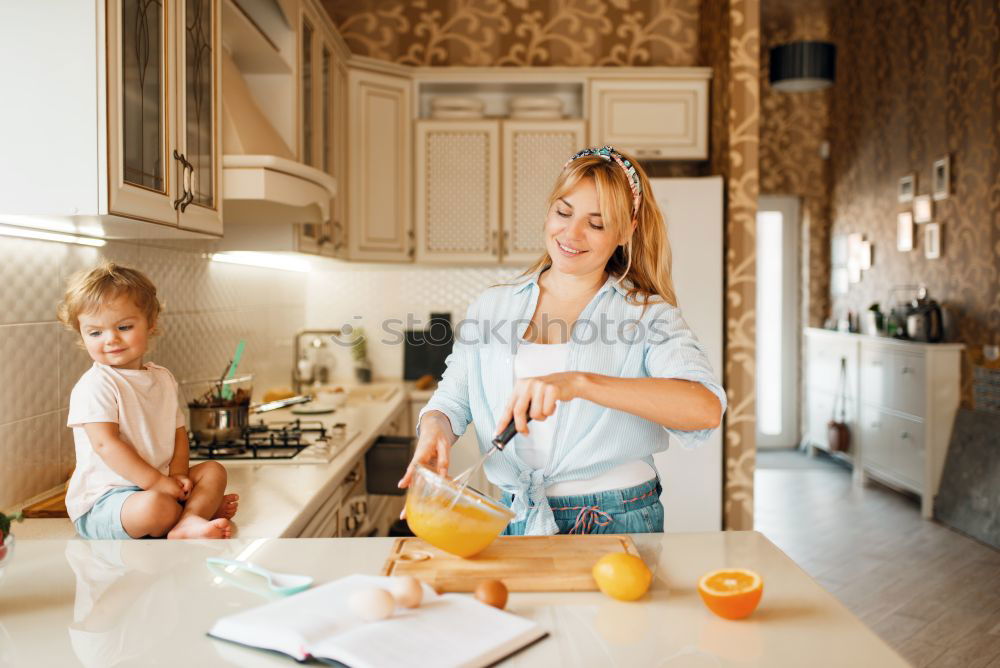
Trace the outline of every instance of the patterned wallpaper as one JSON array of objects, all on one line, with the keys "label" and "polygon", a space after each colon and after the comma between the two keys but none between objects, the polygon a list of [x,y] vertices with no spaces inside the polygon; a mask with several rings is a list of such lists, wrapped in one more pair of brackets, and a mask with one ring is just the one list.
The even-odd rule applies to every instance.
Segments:
[{"label": "patterned wallpaper", "polygon": [[756,211],[759,186],[758,154],[760,115],[759,82],[760,0],[705,0],[702,5],[701,46],[704,62],[713,67],[710,134],[711,138],[710,173],[724,175],[726,180],[725,265],[725,327],[724,376],[729,402],[724,438],[725,483],[724,514],[726,528],[738,530],[753,529],[753,486],[755,463],[755,287]]},{"label": "patterned wallpaper", "polygon": [[771,8],[768,1],[762,17],[761,69],[760,184],[761,194],[799,195],[802,204],[801,253],[800,317],[803,325],[820,327],[829,313],[830,228],[830,178],[829,161],[819,156],[822,142],[829,139],[831,98],[834,89],[802,93],[784,93],[771,88],[768,81],[770,48],[789,42],[807,40],[830,41],[829,11],[819,3],[783,11]]},{"label": "patterned wallpaper", "polygon": [[[847,295],[833,299],[834,312],[865,309],[875,300],[885,305],[891,286],[924,282],[933,296],[949,308],[955,319],[951,337],[977,347],[984,343],[1000,343],[1000,7],[995,0],[886,0],[876,3],[855,0],[834,3],[831,31],[838,45],[838,80],[831,110],[832,176],[832,235],[862,231],[874,246],[873,265]],[[920,226],[915,233],[915,249],[907,252],[896,251],[896,214],[907,206],[896,202],[898,178],[914,172],[918,195],[931,192],[931,163],[947,153],[951,161],[951,198],[934,203],[934,220],[942,225],[942,257],[926,260]],[[971,377],[967,363],[963,373],[964,397],[969,400]]]},{"label": "patterned wallpaper", "polygon": [[699,0],[552,0],[544,2],[525,0],[358,0],[350,2],[323,0],[323,5],[353,53],[413,66],[523,66],[554,65],[573,66],[656,65],[692,66],[698,64]]},{"label": "patterned wallpaper", "polygon": [[713,66],[710,163],[684,162],[656,165],[650,176],[724,175],[727,179],[726,250],[726,345],[723,374],[730,405],[725,424],[725,479],[724,526],[733,529],[752,529],[755,439],[754,330],[755,215],[758,186],[758,167],[760,0],[550,0],[546,2],[483,0],[358,0],[351,2],[324,1],[324,5],[353,53],[409,65],[516,66]]}]

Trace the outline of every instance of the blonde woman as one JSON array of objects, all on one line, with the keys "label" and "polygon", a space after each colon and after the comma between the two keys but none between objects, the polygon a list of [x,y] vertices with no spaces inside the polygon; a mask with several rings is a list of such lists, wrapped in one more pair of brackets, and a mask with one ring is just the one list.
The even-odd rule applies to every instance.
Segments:
[{"label": "blonde woman", "polygon": [[512,419],[518,432],[504,450],[487,461],[485,472],[517,515],[506,534],[547,535],[559,533],[626,533],[662,531],[664,513],[652,455],[667,449],[670,435],[686,447],[695,447],[719,426],[726,406],[725,392],[716,379],[701,345],[682,319],[673,288],[665,224],[642,168],[630,157],[608,146],[580,151],[567,161],[550,194],[544,228],[545,253],[512,284],[490,287],[473,302],[460,326],[442,381],[418,419],[416,453],[399,486],[408,487],[417,463],[447,474],[451,446],[472,422],[482,453]]}]

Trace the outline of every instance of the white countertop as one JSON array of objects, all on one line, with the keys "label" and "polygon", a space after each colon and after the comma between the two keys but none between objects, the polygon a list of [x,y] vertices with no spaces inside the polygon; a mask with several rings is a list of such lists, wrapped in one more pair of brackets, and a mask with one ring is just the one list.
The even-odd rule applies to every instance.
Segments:
[{"label": "white countertop", "polygon": [[[313,514],[349,471],[352,463],[370,447],[395,412],[409,400],[404,382],[374,382],[371,388],[394,387],[399,388],[387,401],[349,402],[330,414],[312,415],[294,415],[286,408],[259,415],[267,422],[285,421],[297,418],[305,420],[320,420],[327,426],[340,422],[346,423],[348,431],[358,430],[359,434],[327,464],[233,464],[220,460],[228,470],[227,491],[240,494],[239,511],[235,518],[236,536],[246,538],[296,536]],[[17,533],[23,538],[70,538],[76,533],[68,519],[32,519],[18,525]]]},{"label": "white countertop", "polygon": [[[19,540],[12,558],[0,574],[0,666],[87,665],[278,666],[295,666],[291,659],[211,639],[204,634],[218,617],[264,603],[268,597],[216,580],[205,564],[206,556],[243,557],[274,570],[312,575],[319,584],[353,573],[379,574],[393,538],[321,539],[238,539],[226,541],[127,541]],[[694,534],[650,534],[633,536],[643,557],[656,574],[651,591],[636,603],[617,602],[595,592],[511,594],[508,611],[535,619],[550,631],[551,636],[505,662],[512,666],[665,666],[868,667],[889,668],[908,664],[761,534],[754,532],[717,532]],[[717,618],[704,607],[695,588],[700,574],[725,566],[751,568],[763,576],[764,594],[759,609],[748,619],[733,622]]]}]

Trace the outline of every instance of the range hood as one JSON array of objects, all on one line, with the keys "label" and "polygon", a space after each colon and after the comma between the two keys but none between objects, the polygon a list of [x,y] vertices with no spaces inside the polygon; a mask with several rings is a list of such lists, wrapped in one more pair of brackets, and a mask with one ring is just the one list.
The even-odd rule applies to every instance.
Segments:
[{"label": "range hood", "polygon": [[292,152],[258,106],[242,74],[230,55],[222,49],[222,112],[223,150],[222,165],[224,217],[228,238],[231,225],[260,224],[321,223],[330,219],[330,199],[337,195],[337,181],[327,173],[297,161]]}]

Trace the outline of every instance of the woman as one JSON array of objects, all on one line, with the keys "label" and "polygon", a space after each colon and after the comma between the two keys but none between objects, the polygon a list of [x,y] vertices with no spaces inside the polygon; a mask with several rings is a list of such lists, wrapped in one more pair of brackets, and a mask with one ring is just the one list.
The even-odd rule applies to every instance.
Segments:
[{"label": "woman", "polygon": [[472,303],[460,328],[441,383],[418,419],[416,453],[399,487],[409,486],[417,462],[447,474],[450,447],[473,421],[482,453],[512,419],[518,432],[505,449],[486,461],[487,477],[505,492],[503,501],[518,514],[505,533],[535,535],[576,532],[615,533],[663,531],[663,509],[652,454],[667,449],[670,434],[690,448],[704,440],[720,423],[726,404],[725,393],[715,378],[703,350],[679,314],[670,275],[670,252],[664,222],[643,169],[624,153],[606,147],[581,151],[567,161],[550,195],[544,233],[546,252],[521,277],[520,283],[490,287]]}]

